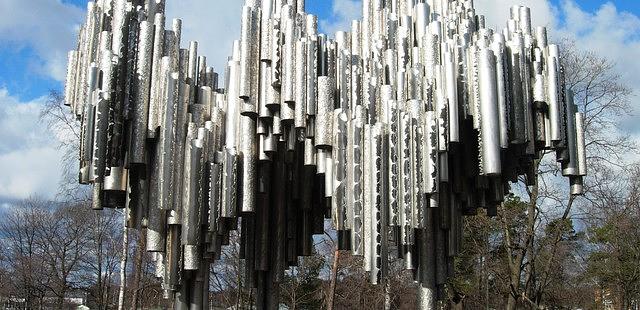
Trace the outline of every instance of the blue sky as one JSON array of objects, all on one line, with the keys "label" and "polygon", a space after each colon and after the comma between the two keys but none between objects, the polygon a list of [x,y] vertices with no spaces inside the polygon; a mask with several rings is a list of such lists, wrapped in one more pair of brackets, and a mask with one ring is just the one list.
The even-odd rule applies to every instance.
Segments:
[{"label": "blue sky", "polygon": [[[62,90],[63,82],[49,75],[42,68],[46,60],[41,59],[34,47],[24,42],[17,42],[10,40],[0,40],[0,87],[5,88],[13,95],[23,101],[30,101],[40,97],[52,90]],[[579,7],[586,12],[594,12],[607,3],[612,3],[620,11],[625,11],[640,17],[640,1],[630,0],[605,1],[601,0],[583,0],[579,2]],[[341,22],[342,14],[333,11],[334,2],[330,0],[307,0],[306,5],[308,12],[318,15],[319,19],[332,24]],[[85,7],[88,0],[63,0],[62,4],[70,4],[82,11]],[[562,4],[563,0],[551,0],[551,4],[558,7]],[[564,22],[562,11],[559,11],[560,22]],[[70,22],[77,23],[82,21],[77,19]],[[37,11],[38,7],[34,5],[32,8]],[[59,0],[47,0],[54,3]],[[336,1],[346,3],[350,1]],[[67,47],[72,48],[73,44]],[[520,1],[524,3],[529,1]],[[10,2],[15,0],[7,0]],[[217,0],[209,0],[215,2]]]},{"label": "blue sky", "polygon": [[[0,172],[0,204],[33,195],[54,198],[59,180],[61,152],[57,147],[56,140],[60,135],[39,122],[38,117],[49,90],[62,91],[67,50],[74,48],[77,30],[84,17],[87,0],[0,0]],[[613,59],[618,65],[617,69],[631,89],[640,94],[640,64],[637,60],[640,50],[640,0],[475,0],[477,11],[486,15],[489,26],[503,27],[510,5],[525,4],[531,6],[534,23],[549,26],[553,38],[568,37],[579,41],[579,48],[590,50]],[[202,53],[209,56],[210,62],[219,71],[239,31],[238,19],[240,15],[242,0],[166,0],[169,17],[182,17],[184,25],[184,46],[191,40],[200,40]],[[348,30],[351,20],[361,16],[361,2],[357,0],[306,0],[307,11],[317,15],[322,32],[332,33],[338,30]],[[634,116],[621,119],[621,127],[640,138],[640,126]]]},{"label": "blue sky", "polygon": [[[611,2],[621,11],[627,11],[636,14],[640,13],[640,1],[634,0],[620,0]],[[599,8],[604,4],[612,1],[592,0],[581,0],[579,3],[581,8],[582,8],[586,11],[591,12],[595,11]],[[558,5],[562,2],[558,0],[554,0],[553,3]]]},{"label": "blue sky", "polygon": [[[51,90],[62,91],[64,82],[52,77],[41,69],[45,60],[41,59],[34,47],[22,42],[17,42],[10,40],[2,40],[0,43],[0,87],[5,88],[14,96],[18,97],[21,101],[30,101],[40,97],[46,94]],[[337,18],[332,12],[332,5],[331,1],[323,0],[309,0],[306,4],[308,11],[319,16],[320,19],[333,21]],[[85,9],[88,0],[64,0],[62,4],[70,4],[80,9]],[[37,6],[33,6],[33,10],[38,10]],[[73,45],[69,45],[68,49],[73,48]],[[80,20],[75,20],[72,22],[80,22]]]}]

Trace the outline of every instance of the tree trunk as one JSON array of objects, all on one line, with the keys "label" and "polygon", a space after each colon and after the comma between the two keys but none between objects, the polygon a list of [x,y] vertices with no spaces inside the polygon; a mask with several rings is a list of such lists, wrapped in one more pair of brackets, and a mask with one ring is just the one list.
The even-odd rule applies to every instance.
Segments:
[{"label": "tree trunk", "polygon": [[133,310],[137,309],[140,302],[140,295],[142,275],[142,267],[144,258],[144,254],[146,249],[146,230],[138,230],[138,241],[136,245],[136,251],[134,263],[134,279],[132,297],[132,308]]},{"label": "tree trunk", "polygon": [[121,259],[120,262],[120,284],[118,298],[118,310],[124,310],[124,304],[126,284],[126,269],[129,243],[128,236],[127,217],[126,212],[123,215],[123,239],[122,246],[123,246]]},{"label": "tree trunk", "polygon": [[489,274],[487,268],[487,263],[489,256],[489,233],[485,231],[485,235],[483,239],[483,244],[482,267],[482,283],[484,295],[485,306],[485,310],[489,310],[490,307],[489,302]]},{"label": "tree trunk", "polygon": [[384,309],[386,310],[390,310],[391,308],[391,301],[390,284],[388,278],[385,282],[384,287]]},{"label": "tree trunk", "polygon": [[[529,202],[527,210],[527,236],[525,245],[525,253],[523,256],[523,261],[525,257],[529,263],[524,267],[524,279],[525,285],[523,294],[530,294],[526,297],[536,296],[532,289],[532,279],[535,279],[533,268],[535,258],[534,256],[535,230],[537,218],[537,200],[539,196],[539,190],[538,181],[537,177],[529,193]],[[539,170],[536,164],[536,171]],[[519,277],[519,281],[523,278]],[[522,260],[520,263],[522,267]]]},{"label": "tree trunk", "polygon": [[[111,302],[110,291],[111,277],[110,275],[104,278],[108,281],[108,282],[104,284],[104,292],[103,299],[101,299],[105,302],[100,306],[101,308],[98,309],[109,309],[110,306],[112,301]],[[101,293],[102,295],[102,291],[101,289]]]},{"label": "tree trunk", "polygon": [[[243,297],[243,286],[241,273],[242,273],[240,265],[236,265],[236,277],[238,286],[237,289],[236,308],[240,308],[240,307],[244,306]],[[240,260],[241,259],[237,259],[236,264],[239,264]],[[252,291],[252,288],[249,288],[250,292]],[[260,294],[256,294],[257,297]],[[250,300],[252,300],[251,297]]]},{"label": "tree trunk", "polygon": [[337,278],[337,274],[339,258],[339,251],[337,246],[336,244],[336,248],[334,252],[334,259],[332,267],[331,276],[331,281],[329,294],[328,299],[328,305],[327,309],[329,310],[333,310],[334,309],[335,297],[335,293]]},{"label": "tree trunk", "polygon": [[451,305],[451,309],[454,310],[463,310],[464,308],[463,300],[458,303],[452,302]]},{"label": "tree trunk", "polygon": [[[510,278],[510,287],[511,291],[508,297],[507,306],[507,310],[515,310],[517,306],[517,302],[520,297],[529,293],[528,288],[530,281],[533,277],[530,263],[524,270],[524,280],[525,284],[524,291],[521,290],[521,283],[523,279],[523,263],[527,257],[531,262],[534,253],[535,235],[535,229],[537,217],[537,201],[539,192],[538,183],[538,177],[533,182],[530,190],[527,188],[529,199],[527,206],[527,212],[526,233],[523,244],[517,241],[511,239],[508,225],[504,223],[504,230],[507,241],[507,252],[509,256]],[[540,160],[535,160],[535,171],[539,170]],[[512,249],[519,249],[514,259]]]},{"label": "tree trunk", "polygon": [[514,294],[509,294],[508,299],[507,305],[506,309],[509,310],[514,310],[516,309],[517,301],[513,295]]},{"label": "tree trunk", "polygon": [[96,286],[98,291],[97,291],[96,295],[99,309],[106,307],[105,302],[103,291],[102,270],[102,251],[101,247],[102,243],[102,239],[100,238],[98,242],[98,253],[97,257],[98,261],[97,266],[97,282]]},{"label": "tree trunk", "polygon": [[65,301],[64,297],[66,293],[64,289],[63,291],[62,289],[61,294],[58,299],[58,309],[64,309],[64,301]]}]

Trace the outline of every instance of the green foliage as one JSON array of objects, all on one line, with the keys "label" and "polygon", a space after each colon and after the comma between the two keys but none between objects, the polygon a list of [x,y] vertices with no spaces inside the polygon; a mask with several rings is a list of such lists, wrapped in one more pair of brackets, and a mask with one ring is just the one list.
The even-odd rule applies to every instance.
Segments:
[{"label": "green foliage", "polygon": [[[463,299],[465,307],[474,308],[482,308],[488,305],[495,308],[503,308],[501,296],[506,296],[502,279],[506,276],[508,265],[501,225],[499,218],[491,218],[481,212],[477,216],[464,218],[464,228],[462,252],[455,260],[455,276],[451,278],[448,284],[449,295],[452,300]],[[508,206],[515,213],[524,211],[514,198],[513,203]]]},{"label": "green foliage", "polygon": [[617,295],[621,302],[640,298],[640,229],[637,224],[640,219],[637,215],[627,213],[609,217],[602,225],[591,228],[591,241],[595,247],[588,260],[588,272],[599,284],[602,288],[613,291]]}]

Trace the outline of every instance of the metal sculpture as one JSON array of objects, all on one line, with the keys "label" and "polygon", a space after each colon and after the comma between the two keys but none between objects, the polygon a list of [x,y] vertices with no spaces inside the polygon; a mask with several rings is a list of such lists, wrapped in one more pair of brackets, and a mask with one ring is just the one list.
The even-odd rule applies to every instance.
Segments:
[{"label": "metal sculpture", "polygon": [[337,233],[340,248],[364,257],[364,266],[374,284],[384,280],[390,255],[399,256],[421,285],[420,307],[432,308],[453,268],[452,263],[461,246],[461,218],[483,208],[493,216],[510,186],[522,174],[530,184],[536,180],[535,162],[545,152],[554,151],[575,196],[581,194],[586,169],[583,121],[564,82],[558,47],[547,42],[546,28],[531,29],[529,8],[514,5],[506,28],[500,32],[485,28],[484,16],[475,14],[472,0],[363,0],[363,20],[353,21],[351,32],[337,32],[334,39],[317,32],[317,18],[304,12],[304,0],[246,0],[242,14],[240,40],[235,41],[222,80],[198,53],[196,41],[181,49],[181,20],[174,20],[166,31],[163,0],[99,0],[89,2],[86,24],[81,27],[77,50],[70,52],[65,100],[82,124],[79,181],[93,186],[93,208],[126,207],[130,225],[146,230],[148,251],[153,252],[166,294],[178,309],[201,308],[207,295],[210,264],[220,256],[222,246],[229,244],[229,232],[240,229],[241,251],[249,284],[258,288],[257,307],[274,309],[284,271],[297,263],[298,257],[312,254],[313,235],[323,233],[324,218],[330,218]]}]

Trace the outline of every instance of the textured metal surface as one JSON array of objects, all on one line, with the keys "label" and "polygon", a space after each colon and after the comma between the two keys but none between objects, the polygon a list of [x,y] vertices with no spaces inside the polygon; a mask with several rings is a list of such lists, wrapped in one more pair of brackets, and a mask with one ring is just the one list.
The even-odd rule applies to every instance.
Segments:
[{"label": "textured metal surface", "polygon": [[351,30],[328,35],[318,33],[318,17],[304,13],[304,1],[246,0],[239,23],[241,36],[234,42],[222,82],[198,50],[197,41],[181,49],[182,21],[172,21],[170,30],[165,30],[164,0],[118,1],[89,3],[86,22],[80,29],[77,49],[69,53],[64,101],[81,123],[79,182],[93,185],[93,208],[126,207],[129,221],[147,231],[147,250],[154,252],[156,275],[163,278],[164,297],[175,298],[177,307],[202,307],[210,264],[221,257],[223,244],[228,246],[231,232],[239,230],[248,286],[257,287],[258,309],[277,305],[277,289],[288,267],[297,264],[298,257],[312,254],[313,234],[322,234],[325,216],[332,219],[340,248],[361,256],[372,283],[383,283],[391,252],[397,252],[405,268],[413,271],[420,285],[419,308],[432,308],[448,279],[455,256],[461,251],[462,217],[484,207],[491,215],[504,198],[504,189],[532,166],[534,159],[552,150],[570,182],[572,195],[582,194],[587,171],[583,115],[576,109],[571,92],[566,89],[559,48],[549,44],[545,27],[532,28],[530,9],[514,5],[505,30],[485,29],[484,17],[475,13],[472,1],[364,0],[362,20],[353,21]]},{"label": "textured metal surface", "polygon": [[318,79],[318,90],[317,113],[315,118],[316,122],[315,126],[316,132],[314,136],[316,147],[329,147],[331,144],[333,133],[333,114],[335,90],[334,81],[330,77],[320,76]]}]

